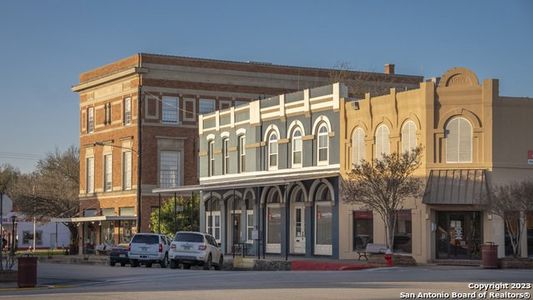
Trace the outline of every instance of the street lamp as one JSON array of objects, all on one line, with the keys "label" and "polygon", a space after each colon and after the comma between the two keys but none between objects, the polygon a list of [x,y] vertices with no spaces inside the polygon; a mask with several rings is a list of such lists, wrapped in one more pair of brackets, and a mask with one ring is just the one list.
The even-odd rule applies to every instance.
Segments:
[{"label": "street lamp", "polygon": [[[12,239],[11,252],[11,256],[14,256],[15,252],[16,242],[15,231],[16,217],[17,219],[16,215],[12,215],[11,217],[12,223]],[[34,238],[35,240],[35,235]]]}]

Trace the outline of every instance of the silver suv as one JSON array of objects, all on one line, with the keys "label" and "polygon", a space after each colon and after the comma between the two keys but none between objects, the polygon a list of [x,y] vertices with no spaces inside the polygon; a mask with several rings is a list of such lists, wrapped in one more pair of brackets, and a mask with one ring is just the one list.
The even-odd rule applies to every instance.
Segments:
[{"label": "silver suv", "polygon": [[208,234],[199,232],[177,232],[174,240],[171,244],[169,253],[170,263],[170,268],[173,269],[177,268],[181,263],[184,269],[190,269],[191,265],[203,266],[204,270],[209,270],[212,266],[217,270],[221,269],[223,265],[223,256],[221,250],[216,241],[215,238]]},{"label": "silver suv", "polygon": [[151,267],[154,262],[160,264],[161,268],[165,268],[168,264],[168,254],[170,246],[170,239],[164,235],[160,234],[144,233],[137,233],[131,241],[128,247],[128,257],[130,260],[131,267],[137,267],[141,264],[143,264],[147,267]]}]

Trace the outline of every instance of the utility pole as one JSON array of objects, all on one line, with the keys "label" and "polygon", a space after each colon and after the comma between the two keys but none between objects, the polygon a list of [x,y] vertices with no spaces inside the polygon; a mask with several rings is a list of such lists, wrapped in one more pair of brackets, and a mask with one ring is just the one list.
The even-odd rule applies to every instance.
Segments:
[{"label": "utility pole", "polygon": [[0,237],[0,270],[3,270],[3,246],[4,248],[3,242],[4,238],[3,219],[3,194],[4,193],[0,192]]}]

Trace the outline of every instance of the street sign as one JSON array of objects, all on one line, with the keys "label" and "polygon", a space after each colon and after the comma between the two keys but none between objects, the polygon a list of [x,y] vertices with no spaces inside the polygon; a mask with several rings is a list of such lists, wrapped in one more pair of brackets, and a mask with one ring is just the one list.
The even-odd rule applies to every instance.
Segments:
[{"label": "street sign", "polygon": [[528,163],[529,165],[533,165],[533,150],[528,150]]}]

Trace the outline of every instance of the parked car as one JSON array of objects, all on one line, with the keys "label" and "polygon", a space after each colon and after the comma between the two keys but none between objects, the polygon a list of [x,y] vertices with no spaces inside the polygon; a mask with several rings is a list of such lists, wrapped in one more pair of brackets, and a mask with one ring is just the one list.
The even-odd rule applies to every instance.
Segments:
[{"label": "parked car", "polygon": [[172,241],[169,254],[170,262],[170,268],[173,269],[177,268],[181,263],[184,269],[189,269],[193,265],[202,266],[206,271],[213,267],[217,270],[221,269],[223,265],[223,256],[220,248],[214,237],[208,234],[199,232],[177,232],[174,241]]},{"label": "parked car", "polygon": [[114,267],[116,263],[118,263],[122,266],[126,266],[125,265],[130,263],[128,255],[128,250],[127,246],[120,246],[112,247],[109,253],[109,265]]},{"label": "parked car", "polygon": [[168,265],[169,251],[171,240],[163,234],[141,233],[137,233],[132,239],[128,247],[128,255],[132,267],[138,267],[141,263],[147,267],[151,267],[153,263],[158,263],[163,269]]}]

